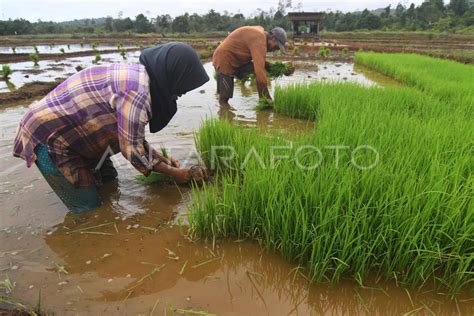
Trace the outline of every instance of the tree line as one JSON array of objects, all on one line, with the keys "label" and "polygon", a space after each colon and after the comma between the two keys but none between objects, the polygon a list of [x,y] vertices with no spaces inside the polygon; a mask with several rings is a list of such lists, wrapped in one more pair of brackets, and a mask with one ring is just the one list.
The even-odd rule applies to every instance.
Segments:
[{"label": "tree line", "polygon": [[[39,21],[33,23],[24,19],[0,21],[0,35],[11,35],[57,33],[120,33],[124,32],[135,33],[159,33],[163,34],[176,33],[193,33],[228,32],[244,25],[260,25],[268,29],[278,25],[290,31],[291,23],[285,18],[287,11],[301,9],[301,4],[293,7],[290,0],[279,0],[277,8],[266,11],[259,9],[251,17],[245,17],[242,13],[233,14],[226,12],[222,13],[212,10],[205,14],[193,14],[185,13],[174,18],[167,14],[159,15],[153,18],[140,14],[133,19],[126,17],[121,12],[117,18],[109,17],[98,19],[86,19],[60,23]],[[325,19],[321,26],[321,30],[330,31],[377,30],[438,31],[445,32],[463,30],[474,31],[474,5],[470,5],[468,0],[450,0],[449,4],[444,4],[443,0],[425,0],[420,6],[413,4],[406,6],[399,4],[395,7],[388,6],[381,10],[343,13],[339,11],[325,11]]]}]

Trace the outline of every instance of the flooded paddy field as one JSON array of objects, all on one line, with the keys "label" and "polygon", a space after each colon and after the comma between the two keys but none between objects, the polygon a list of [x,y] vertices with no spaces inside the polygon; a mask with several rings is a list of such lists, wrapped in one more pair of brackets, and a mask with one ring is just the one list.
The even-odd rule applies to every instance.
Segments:
[{"label": "flooded paddy field", "polygon": [[[13,297],[33,310],[41,296],[42,311],[63,315],[112,313],[118,315],[141,314],[191,314],[198,311],[221,315],[399,315],[407,313],[422,315],[474,314],[474,300],[467,291],[453,299],[442,293],[425,289],[406,289],[393,282],[374,280],[362,285],[346,279],[336,284],[309,284],[303,269],[279,255],[262,249],[257,243],[239,240],[192,240],[186,236],[186,216],[191,199],[189,187],[168,184],[144,186],[133,179],[138,173],[120,154],[111,158],[119,173],[118,180],[101,188],[104,203],[98,210],[85,214],[70,214],[34,166],[28,170],[23,161],[12,157],[12,142],[18,122],[26,110],[26,103],[0,110],[0,204],[0,278],[16,282]],[[206,118],[218,117],[266,130],[273,129],[285,133],[302,132],[315,128],[315,123],[294,119],[269,111],[255,112],[258,97],[255,86],[248,83],[244,85],[237,84],[230,108],[221,108],[218,104],[212,65],[204,63],[211,80],[203,86],[183,96],[178,102],[178,113],[162,132],[147,135],[147,140],[158,149],[162,144],[169,150],[172,157],[189,166],[199,162],[194,140],[194,133]],[[400,85],[395,81],[349,63],[319,62],[300,62],[294,75],[276,80],[271,86],[314,81],[347,81],[367,85]],[[50,61],[40,61],[40,68],[45,71],[34,75],[32,63],[13,64],[12,82],[20,86],[29,80],[51,80],[74,73],[76,65],[89,66],[93,56],[62,61],[62,69]],[[122,57],[118,54],[102,55],[104,62],[120,62]],[[129,54],[126,62],[137,62],[138,52]],[[29,71],[31,78],[24,77]]]}]

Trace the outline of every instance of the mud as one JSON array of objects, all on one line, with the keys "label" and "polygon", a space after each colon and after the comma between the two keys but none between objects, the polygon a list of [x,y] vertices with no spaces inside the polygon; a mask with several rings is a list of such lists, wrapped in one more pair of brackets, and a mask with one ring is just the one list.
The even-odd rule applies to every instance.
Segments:
[{"label": "mud", "polygon": [[32,82],[28,83],[16,90],[11,92],[0,93],[0,109],[16,104],[20,102],[26,102],[32,99],[44,96],[52,90],[64,80],[56,80],[58,81],[46,82]]}]

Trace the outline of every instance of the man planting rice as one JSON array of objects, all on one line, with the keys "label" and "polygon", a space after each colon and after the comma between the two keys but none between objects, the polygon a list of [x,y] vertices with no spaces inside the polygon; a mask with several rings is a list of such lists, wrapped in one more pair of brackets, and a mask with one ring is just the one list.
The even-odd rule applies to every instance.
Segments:
[{"label": "man planting rice", "polygon": [[216,70],[217,76],[217,92],[219,95],[219,103],[222,105],[228,105],[229,99],[233,97],[234,81],[234,77],[242,78],[250,72],[254,71],[256,79],[257,87],[260,98],[265,98],[271,101],[272,99],[268,90],[266,73],[265,69],[267,52],[279,50],[285,52],[285,44],[287,40],[287,33],[280,27],[276,27],[269,32],[264,31],[263,27],[257,26],[245,26],[239,28],[234,31],[218,46],[213,55],[213,64]]}]

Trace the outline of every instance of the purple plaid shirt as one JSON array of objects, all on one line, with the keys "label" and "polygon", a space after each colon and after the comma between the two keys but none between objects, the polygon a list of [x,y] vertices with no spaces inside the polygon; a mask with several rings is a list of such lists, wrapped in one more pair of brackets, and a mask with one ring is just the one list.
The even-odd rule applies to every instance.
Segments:
[{"label": "purple plaid shirt", "polygon": [[32,105],[22,119],[18,128],[15,140],[13,154],[25,160],[28,168],[36,161],[35,147],[39,144],[47,144],[52,160],[66,178],[76,186],[87,186],[95,183],[92,170],[106,153],[122,153],[124,157],[132,163],[136,169],[145,175],[150,173],[152,167],[163,159],[145,140],[145,128],[151,116],[151,102],[149,90],[149,78],[144,66],[137,64],[110,64],[90,67],[70,77],[40,101]]}]

